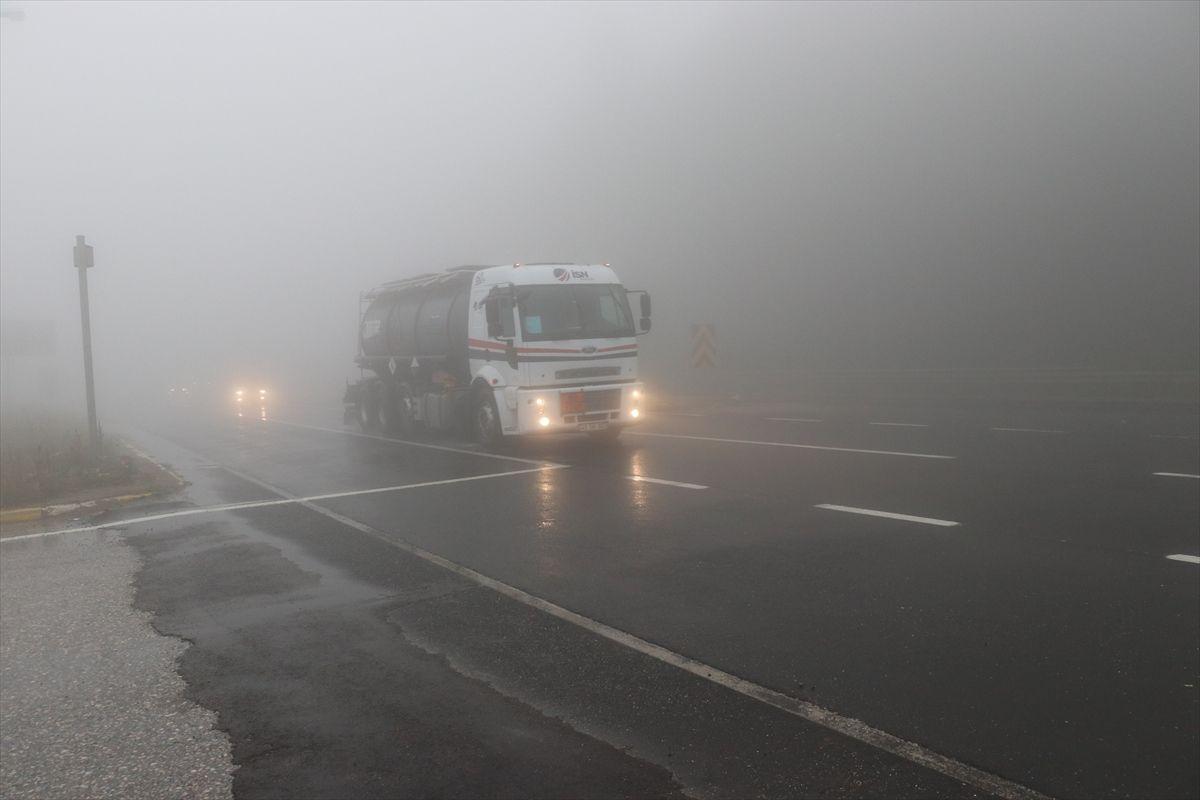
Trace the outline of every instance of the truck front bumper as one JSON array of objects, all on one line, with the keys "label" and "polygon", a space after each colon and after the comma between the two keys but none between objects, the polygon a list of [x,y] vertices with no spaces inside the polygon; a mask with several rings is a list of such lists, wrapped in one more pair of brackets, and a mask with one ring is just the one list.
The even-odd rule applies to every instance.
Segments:
[{"label": "truck front bumper", "polygon": [[535,389],[517,389],[516,404],[518,434],[578,432],[592,432],[609,428],[635,425],[641,422],[644,414],[644,388],[641,382],[580,387]]}]

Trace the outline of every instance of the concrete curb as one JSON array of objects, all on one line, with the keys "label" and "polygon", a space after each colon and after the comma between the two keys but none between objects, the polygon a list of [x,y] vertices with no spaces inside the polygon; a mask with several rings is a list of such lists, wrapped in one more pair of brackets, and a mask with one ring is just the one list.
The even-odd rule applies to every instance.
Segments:
[{"label": "concrete curb", "polygon": [[[45,519],[72,512],[91,510],[111,510],[109,506],[122,504],[146,498],[169,490],[160,490],[103,497],[75,503],[51,504],[44,506],[0,510],[0,524],[7,525],[29,522]],[[168,476],[177,484],[175,488],[181,488],[188,483],[182,476],[156,461],[146,453],[127,441],[122,441],[121,446]]]},{"label": "concrete curb", "polygon": [[0,511],[0,524],[7,524],[31,521],[55,516],[84,509],[93,509],[101,504],[129,502],[151,496],[153,492],[139,493],[113,496],[75,503],[50,505],[41,507],[33,507]]}]

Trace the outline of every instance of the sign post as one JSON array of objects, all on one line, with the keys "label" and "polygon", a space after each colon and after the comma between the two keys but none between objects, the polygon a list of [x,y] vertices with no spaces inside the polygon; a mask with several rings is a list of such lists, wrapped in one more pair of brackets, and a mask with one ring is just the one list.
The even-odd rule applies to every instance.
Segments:
[{"label": "sign post", "polygon": [[84,235],[77,235],[74,250],[74,265],[78,272],[81,321],[87,408],[88,414],[89,439],[93,452],[98,452],[100,444],[99,430],[97,418],[94,388],[92,352],[90,326],[90,315],[87,278],[87,270],[94,265],[93,248],[86,244]]}]

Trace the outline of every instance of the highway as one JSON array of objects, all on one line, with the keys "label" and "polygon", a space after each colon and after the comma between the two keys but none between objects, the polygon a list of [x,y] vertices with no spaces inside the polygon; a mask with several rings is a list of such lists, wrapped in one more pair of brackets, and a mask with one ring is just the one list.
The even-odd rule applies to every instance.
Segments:
[{"label": "highway", "polygon": [[[484,452],[469,443],[432,437],[406,443],[342,426],[340,408],[284,404],[243,416],[175,410],[130,433],[143,449],[191,482],[182,495],[125,509],[106,518],[141,554],[136,601],[160,630],[192,643],[179,665],[191,699],[216,712],[233,745],[235,797],[462,796],[1195,797],[1200,790],[1200,423],[1193,410],[927,403],[883,405],[744,404],[655,413],[614,445],[561,437]],[[92,535],[69,527],[5,545],[44,548],[55,537]]]}]

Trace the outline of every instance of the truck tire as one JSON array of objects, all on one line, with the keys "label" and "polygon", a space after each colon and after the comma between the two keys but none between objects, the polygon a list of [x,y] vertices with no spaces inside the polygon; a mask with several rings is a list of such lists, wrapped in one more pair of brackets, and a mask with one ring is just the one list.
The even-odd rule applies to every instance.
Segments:
[{"label": "truck tire", "polygon": [[362,385],[358,393],[357,409],[357,421],[361,430],[366,433],[376,433],[380,426],[380,385],[372,383]]},{"label": "truck tire", "polygon": [[415,425],[413,401],[412,396],[407,384],[391,382],[382,386],[382,398],[380,415],[383,429],[387,434],[404,438],[409,438],[414,432]]},{"label": "truck tire", "polygon": [[486,448],[496,447],[502,439],[503,435],[497,407],[495,401],[494,396],[490,390],[479,390],[474,393],[471,412],[472,428],[476,441]]}]

